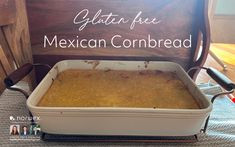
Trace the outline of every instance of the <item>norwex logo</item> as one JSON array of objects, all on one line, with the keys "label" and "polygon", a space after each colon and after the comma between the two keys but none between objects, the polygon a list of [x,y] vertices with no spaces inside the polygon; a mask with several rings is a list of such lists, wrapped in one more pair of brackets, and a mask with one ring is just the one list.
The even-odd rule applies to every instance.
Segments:
[{"label": "norwex logo", "polygon": [[15,116],[11,116],[9,117],[10,121],[32,121],[30,120],[36,121],[40,120],[40,117],[38,116],[32,116],[34,117],[26,116],[17,116],[13,117]]}]

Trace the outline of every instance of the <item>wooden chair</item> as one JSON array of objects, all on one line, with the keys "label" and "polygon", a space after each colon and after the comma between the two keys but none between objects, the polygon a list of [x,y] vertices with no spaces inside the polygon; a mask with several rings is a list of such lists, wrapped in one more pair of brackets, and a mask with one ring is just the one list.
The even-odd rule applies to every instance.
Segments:
[{"label": "wooden chair", "polygon": [[[32,55],[30,41],[28,26],[27,14],[26,13],[25,0],[1,0],[0,3],[0,82],[1,80],[0,87],[0,94],[5,88],[5,87],[3,83],[3,79],[13,71],[26,63],[32,63]],[[33,73],[32,72],[31,76],[28,76],[27,81],[29,81],[30,87],[32,87],[34,79]]]}]

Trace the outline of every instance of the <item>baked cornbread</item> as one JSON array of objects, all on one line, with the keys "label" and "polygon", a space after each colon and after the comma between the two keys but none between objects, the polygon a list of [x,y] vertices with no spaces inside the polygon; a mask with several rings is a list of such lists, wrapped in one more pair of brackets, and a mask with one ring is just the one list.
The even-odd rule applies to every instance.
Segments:
[{"label": "baked cornbread", "polygon": [[144,108],[161,108],[184,109],[200,109],[197,103],[184,85],[178,78],[175,73],[170,72],[152,71],[125,71],[103,70],[66,70],[66,71],[59,73],[57,77],[51,86],[39,102],[37,106],[48,107],[121,107]]}]

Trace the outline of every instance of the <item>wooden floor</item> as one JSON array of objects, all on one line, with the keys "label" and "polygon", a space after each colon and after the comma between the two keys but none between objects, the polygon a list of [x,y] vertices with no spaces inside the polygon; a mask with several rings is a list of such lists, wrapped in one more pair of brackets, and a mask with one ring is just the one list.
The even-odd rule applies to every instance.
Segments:
[{"label": "wooden floor", "polygon": [[[235,44],[211,44],[210,50],[219,58],[227,65],[227,69],[228,70],[224,71],[222,66],[221,66],[214,60],[210,54],[209,54],[205,64],[204,66],[207,67],[213,67],[225,74],[228,77],[233,81],[235,82]],[[208,82],[210,79],[206,73],[204,72],[206,71],[201,71],[198,76],[196,82],[199,83]],[[235,94],[235,93],[233,94],[234,96]]]}]

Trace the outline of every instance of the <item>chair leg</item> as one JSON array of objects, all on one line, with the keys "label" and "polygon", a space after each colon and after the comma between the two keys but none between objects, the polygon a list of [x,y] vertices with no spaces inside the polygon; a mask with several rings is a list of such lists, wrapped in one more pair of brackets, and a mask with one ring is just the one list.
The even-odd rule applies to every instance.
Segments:
[{"label": "chair leg", "polygon": [[212,57],[213,58],[214,58],[217,63],[222,66],[224,71],[228,70],[227,69],[227,65],[223,63],[224,62],[220,60],[222,59],[220,59],[210,50],[209,49],[209,53]]}]

